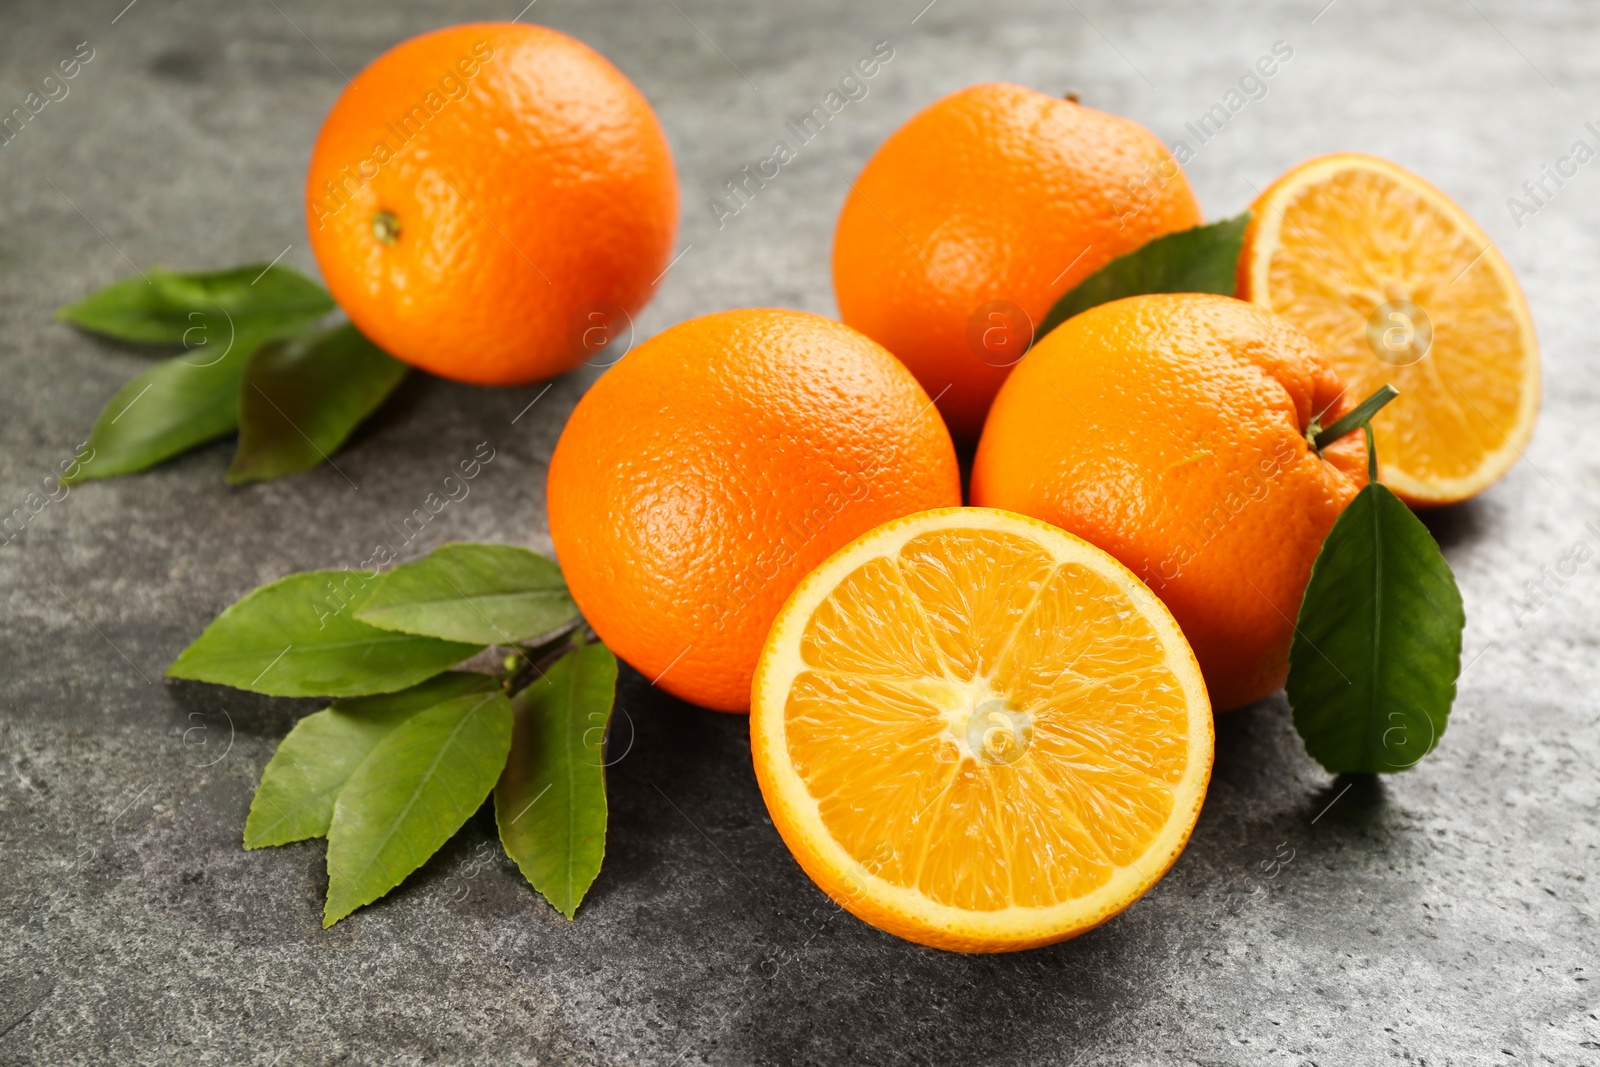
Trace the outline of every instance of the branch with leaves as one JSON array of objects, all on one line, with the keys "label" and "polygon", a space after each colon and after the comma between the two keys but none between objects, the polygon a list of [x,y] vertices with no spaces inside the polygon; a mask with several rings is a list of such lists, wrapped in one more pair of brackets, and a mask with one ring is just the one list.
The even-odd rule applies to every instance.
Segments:
[{"label": "branch with leaves", "polygon": [[[248,850],[325,836],[328,883],[324,927],[388,893],[435,853],[492,794],[501,843],[535,889],[570,919],[602,865],[607,818],[603,749],[614,698],[618,662],[585,628],[556,563],[525,549],[506,545],[455,543],[382,575],[349,570],[298,573],[257,589],[224,611],[171,665],[167,676],[224,685],[275,696],[323,696],[340,698],[296,724],[266,766],[246,823],[244,843]],[[509,650],[494,675],[451,669],[493,645]]]}]

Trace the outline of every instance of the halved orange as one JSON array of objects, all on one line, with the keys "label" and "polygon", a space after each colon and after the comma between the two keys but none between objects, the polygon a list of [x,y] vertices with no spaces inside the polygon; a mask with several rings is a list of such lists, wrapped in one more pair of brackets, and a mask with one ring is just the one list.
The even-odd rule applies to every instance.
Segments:
[{"label": "halved orange", "polygon": [[1055,527],[1008,511],[950,507],[916,514],[877,527],[830,557],[799,584],[771,628],[753,683],[751,733],[756,774],[774,824],[806,873],[840,905],[879,929],[934,947],[975,952],[1022,949],[1070,938],[1118,914],[1148,890],[1176,860],[1195,825],[1210,775],[1214,742],[1210,705],[1194,655],[1164,604],[1113,556]]},{"label": "halved orange", "polygon": [[1328,350],[1349,389],[1359,400],[1387,382],[1401,394],[1372,420],[1382,480],[1412,506],[1437,506],[1470,498],[1503,476],[1525,451],[1536,421],[1540,390],[1539,347],[1526,301],[1508,263],[1471,218],[1443,192],[1396,164],[1364,154],[1338,153],[1303,162],[1276,180],[1255,202],[1239,270],[1239,295],[1292,321]]}]

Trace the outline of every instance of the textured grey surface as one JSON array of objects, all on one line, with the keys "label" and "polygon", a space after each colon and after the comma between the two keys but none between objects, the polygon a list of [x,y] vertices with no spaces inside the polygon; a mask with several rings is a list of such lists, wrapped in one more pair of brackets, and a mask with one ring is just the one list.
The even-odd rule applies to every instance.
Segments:
[{"label": "textured grey surface", "polygon": [[[0,550],[4,708],[0,736],[0,1062],[1093,1063],[1097,1064],[1600,1063],[1596,886],[1600,873],[1600,702],[1596,696],[1600,554],[1551,579],[1575,541],[1600,548],[1600,407],[1592,351],[1600,164],[1591,163],[1518,227],[1505,202],[1600,119],[1600,30],[1593,5],[1480,0],[1158,4],[898,0],[884,5],[540,2],[527,13],[596,45],[657,105],[681,169],[686,253],[638,324],[641,336],[710,309],[769,304],[833,313],[827,252],[846,181],[894,126],[940,94],[980,79],[1013,79],[1139,118],[1170,142],[1279,39],[1294,57],[1187,167],[1210,216],[1235,212],[1287,165],[1323,150],[1363,148],[1428,174],[1480,219],[1523,277],[1545,345],[1546,409],[1528,460],[1480,500],[1430,519],[1458,574],[1467,603],[1466,668],[1450,729],[1437,752],[1409,773],[1376,783],[1332,780],[1302,754],[1280,697],[1221,719],[1215,779],[1194,839],[1172,873],[1124,916],[1072,943],[998,959],[940,954],[896,941],[835,910],[796,868],[766,818],[750,767],[745,722],[673,702],[625,670],[615,744],[633,743],[610,773],[614,813],[606,866],[575,924],[543,905],[498,852],[484,814],[391,897],[322,932],[320,843],[245,854],[238,840],[255,777],[302,706],[163,684],[161,670],[219,609],[255,585],[293,570],[358,563],[480,441],[497,449],[486,472],[404,554],[455,538],[524,541],[545,549],[544,465],[564,417],[595,372],[564,377],[513,426],[537,389],[489,391],[418,379],[328,468],[260,487],[224,488],[228,446],[211,447],[148,475],[76,488]],[[196,269],[275,257],[310,272],[299,190],[318,123],[351,73],[401,38],[455,20],[514,16],[522,0],[488,3],[24,3],[0,3],[0,110],[8,110],[82,40],[95,57],[0,157],[0,512],[16,507],[81,440],[100,406],[142,359],[52,323],[52,308],[149,263]],[[705,201],[881,39],[896,51],[869,91],[719,232]]]}]

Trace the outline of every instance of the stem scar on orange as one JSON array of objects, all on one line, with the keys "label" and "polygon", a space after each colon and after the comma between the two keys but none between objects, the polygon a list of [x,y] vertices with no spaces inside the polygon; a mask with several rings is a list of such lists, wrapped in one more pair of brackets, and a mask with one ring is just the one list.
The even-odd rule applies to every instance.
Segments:
[{"label": "stem scar on orange", "polygon": [[572,37],[539,26],[493,22],[451,26],[403,42],[364,69],[334,104],[315,145],[305,192],[311,245],[332,295],[363,333],[392,355],[438,375],[479,384],[520,384],[561,373],[594,354],[571,325],[591,311],[600,313],[611,333],[628,329],[627,319],[647,302],[670,255],[678,215],[678,191],[670,150],[653,110],[633,84],[603,57]]},{"label": "stem scar on orange", "polygon": [[945,97],[912,117],[882,144],[851,185],[837,224],[831,263],[841,320],[871,336],[903,361],[933,396],[956,439],[976,439],[992,399],[1055,301],[1109,261],[1161,235],[1200,224],[1200,207],[1178,163],[1154,134],[1137,122],[1009,83],[974,85]]},{"label": "stem scar on orange", "polygon": [[866,530],[907,513],[960,503],[959,473],[951,439],[929,398],[909,372],[881,346],[839,322],[797,311],[748,309],[707,315],[678,324],[641,344],[599,378],[574,409],[549,463],[547,500],[550,535],[572,595],[601,640],[647,678],[681,698],[722,711],[749,708],[751,676],[770,623],[791,589],[817,563]]}]

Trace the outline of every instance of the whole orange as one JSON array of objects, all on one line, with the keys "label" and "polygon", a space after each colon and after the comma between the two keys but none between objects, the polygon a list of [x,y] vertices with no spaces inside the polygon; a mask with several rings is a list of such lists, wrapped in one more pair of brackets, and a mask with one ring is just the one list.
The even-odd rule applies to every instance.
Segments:
[{"label": "whole orange", "polygon": [[1163,234],[1199,225],[1201,212],[1184,173],[1159,140],[1139,123],[1016,85],[978,84],[945,97],[914,116],[885,141],[854,181],[839,218],[833,249],[833,277],[841,318],[895,352],[933,396],[957,439],[976,439],[992,399],[1055,301],[1109,261]]},{"label": "whole orange", "polygon": [[549,468],[547,501],[550,535],[571,592],[588,622],[612,650],[661,687],[689,701],[724,711],[748,710],[754,669],[771,622],[799,580],[841,546],[891,518],[960,503],[959,473],[951,439],[929,398],[905,367],[872,340],[832,320],[796,311],[749,309],[712,314],[681,323],[643,343],[599,378],[576,406],[558,442]]},{"label": "whole orange", "polygon": [[1072,318],[1044,338],[1003,384],[977,450],[970,490],[975,505],[1013,510],[1053,523],[1107,550],[1148,584],[1167,604],[1194,649],[1215,708],[1232,709],[1270,694],[1283,684],[1295,620],[1314,559],[1334,520],[1365,483],[1365,445],[1360,432],[1342,438],[1319,454],[1305,437],[1308,424],[1329,425],[1362,399],[1347,395],[1327,356],[1301,330],[1270,312],[1227,296],[1177,294],[1133,297],[1102,305]]},{"label": "whole orange", "polygon": [[312,247],[332,295],[363,333],[394,356],[438,375],[479,384],[523,384],[565,371],[593,353],[595,337],[629,328],[627,318],[647,301],[669,257],[677,220],[678,192],[670,150],[651,106],[624,75],[584,43],[549,29],[514,22],[457,25],[412,38],[376,59],[339,97],[316,141],[307,182],[307,215]]}]

